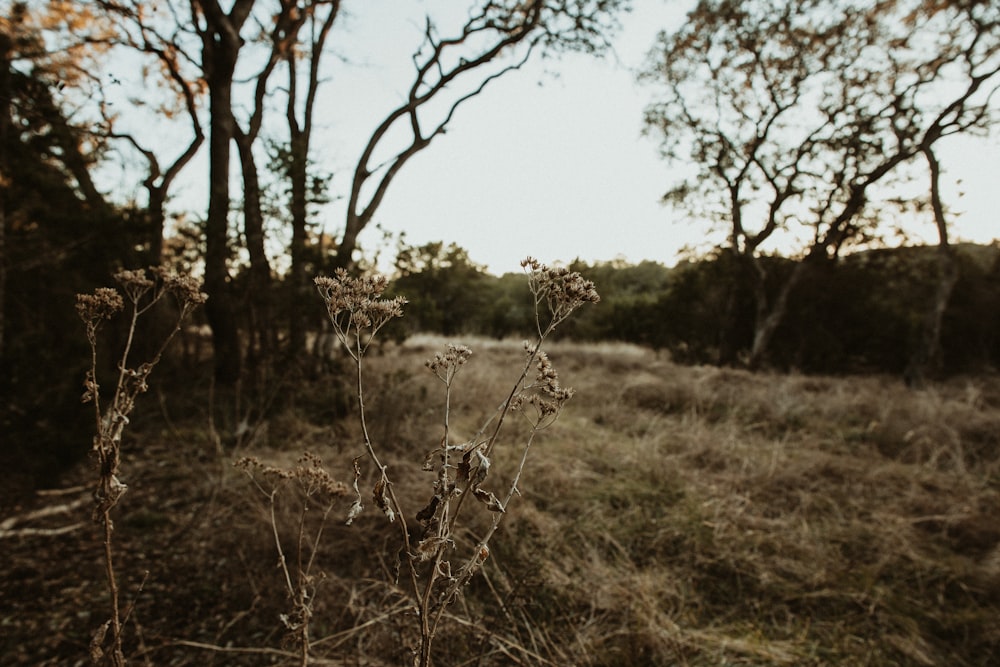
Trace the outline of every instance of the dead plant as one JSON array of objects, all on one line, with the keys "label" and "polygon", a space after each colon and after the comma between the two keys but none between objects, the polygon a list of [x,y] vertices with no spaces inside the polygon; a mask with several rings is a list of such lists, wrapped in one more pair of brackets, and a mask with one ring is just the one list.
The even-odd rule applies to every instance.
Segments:
[{"label": "dead plant", "polygon": [[[310,624],[317,585],[323,574],[315,572],[315,561],[327,519],[334,508],[337,500],[350,494],[347,486],[333,479],[323,466],[320,457],[305,452],[295,467],[284,469],[264,464],[254,457],[244,457],[236,463],[250,478],[267,501],[270,520],[285,588],[291,602],[290,612],[279,617],[297,646],[301,667],[307,667],[310,656]],[[276,514],[276,506],[279,495],[288,483],[294,483],[301,496],[301,504],[299,508],[291,566],[279,530],[279,521]],[[314,532],[310,536],[307,518],[315,505],[320,508],[321,514]]]},{"label": "dead plant", "polygon": [[[354,461],[353,502],[347,512],[346,523],[351,524],[365,508],[360,487],[363,460],[374,467],[371,496],[377,509],[398,528],[404,585],[400,588],[409,599],[420,637],[420,645],[411,647],[415,665],[430,667],[433,643],[446,612],[490,555],[489,544],[514,500],[536,434],[552,424],[574,392],[560,385],[558,374],[541,348],[552,332],[581,305],[600,301],[593,283],[566,269],[547,267],[530,258],[522,262],[535,303],[537,330],[533,341],[525,341],[525,361],[504,399],[471,439],[458,439],[452,431],[452,399],[458,374],[473,353],[467,346],[450,344],[425,365],[443,384],[443,418],[440,444],[427,454],[422,469],[434,474],[429,498],[418,512],[404,504],[396,492],[385,451],[371,437],[371,416],[366,408],[364,356],[381,328],[394,318],[402,316],[405,299],[382,299],[388,281],[382,276],[351,277],[342,269],[332,277],[319,277],[315,280],[337,337],[354,362],[356,395],[363,451]],[[273,508],[280,480],[293,479],[309,483],[320,477],[338,494],[348,488],[332,480],[315,457],[304,459],[305,467],[288,471],[269,467],[249,458],[237,463],[249,473],[270,503],[272,528],[282,571],[294,609],[285,624],[296,633],[302,665],[308,664],[311,581],[321,530],[305,545],[301,520],[297,534],[296,573],[289,568]],[[493,451],[502,444],[505,422],[515,411],[525,416],[530,427],[500,492],[489,490],[496,478]],[[484,530],[471,540],[458,537],[474,533],[469,520],[476,506],[488,515]],[[272,479],[270,485],[262,485],[259,478]],[[324,505],[323,518],[328,515],[331,505]]]},{"label": "dead plant", "polygon": [[[152,278],[142,270],[123,270],[113,276],[120,288],[99,288],[92,294],[77,294],[76,310],[84,323],[91,353],[91,362],[84,381],[85,389],[81,399],[94,405],[95,433],[91,452],[97,464],[98,481],[94,493],[94,520],[103,526],[104,561],[111,607],[111,616],[93,635],[90,646],[91,660],[95,665],[104,664],[121,667],[127,664],[124,654],[122,631],[130,612],[122,613],[119,588],[114,565],[112,539],[114,528],[111,513],[127,490],[127,486],[121,479],[121,447],[123,434],[135,405],[136,397],[148,389],[147,379],[187,315],[207,298],[193,279],[174,275],[163,268],[151,268]],[[168,294],[174,295],[178,303],[176,325],[165,336],[150,359],[136,366],[130,366],[130,359],[140,318]],[[110,319],[123,310],[127,310],[129,318],[126,339],[117,360],[117,379],[110,401],[103,400],[98,379],[98,332],[105,321]]]}]

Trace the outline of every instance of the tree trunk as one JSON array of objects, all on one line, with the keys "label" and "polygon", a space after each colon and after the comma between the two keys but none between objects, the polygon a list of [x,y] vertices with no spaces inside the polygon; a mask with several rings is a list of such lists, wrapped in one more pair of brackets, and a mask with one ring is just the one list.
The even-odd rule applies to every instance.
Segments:
[{"label": "tree trunk", "polygon": [[921,329],[916,345],[904,373],[904,378],[908,386],[919,388],[925,385],[928,373],[940,362],[940,341],[943,317],[949,303],[951,295],[959,277],[959,272],[953,249],[948,244],[938,246],[938,277],[932,300],[922,319]]},{"label": "tree trunk", "polygon": [[308,204],[309,184],[308,179],[309,153],[316,97],[321,83],[319,73],[325,43],[338,16],[341,4],[340,0],[334,0],[329,3],[328,11],[322,21],[318,21],[316,13],[312,15],[308,82],[303,110],[303,122],[299,123],[296,114],[296,96],[294,92],[297,88],[296,60],[291,57],[286,58],[289,74],[290,91],[286,113],[290,136],[290,155],[289,174],[291,189],[291,211],[292,227],[290,280],[292,299],[289,320],[290,353],[294,356],[303,353],[306,347],[306,332],[309,312],[318,312],[314,294],[306,274],[306,255],[308,236]]},{"label": "tree trunk", "polygon": [[931,182],[931,203],[939,238],[937,251],[938,267],[937,283],[933,298],[923,318],[919,337],[904,374],[904,378],[908,386],[920,388],[925,385],[928,372],[940,361],[940,341],[943,317],[955,286],[959,278],[959,270],[953,248],[950,246],[947,223],[939,190],[940,166],[931,148],[926,146],[922,151],[929,165]]},{"label": "tree trunk", "polygon": [[735,366],[739,364],[742,343],[740,334],[741,326],[741,309],[743,292],[742,288],[743,282],[750,272],[749,263],[752,259],[741,254],[733,247],[724,250],[718,260],[720,264],[719,268],[726,291],[718,334],[718,363],[723,366]]},{"label": "tree trunk", "polygon": [[210,183],[208,211],[205,227],[206,248],[204,285],[209,298],[204,309],[212,332],[216,381],[224,385],[232,385],[241,377],[242,363],[239,336],[227,263],[230,257],[230,247],[228,238],[230,195],[230,147],[234,132],[231,104],[231,89],[238,45],[229,44],[225,32],[209,30],[203,51],[203,62],[208,72],[207,78],[210,101],[209,178]]},{"label": "tree trunk", "polygon": [[348,210],[346,218],[345,232],[338,246],[336,254],[334,258],[334,268],[340,268],[349,269],[353,264],[353,254],[357,246],[357,237],[363,226],[359,216],[353,211]]},{"label": "tree trunk", "polygon": [[759,369],[766,365],[774,335],[776,331],[785,318],[790,295],[806,275],[813,260],[808,256],[796,264],[789,278],[783,283],[779,292],[771,306],[758,311],[755,326],[754,337],[748,364],[751,369]]},{"label": "tree trunk", "polygon": [[289,173],[291,185],[291,218],[292,224],[290,285],[292,295],[289,319],[290,355],[297,355],[304,352],[306,339],[306,323],[305,310],[309,293],[305,268],[305,256],[307,237],[307,160],[308,140],[301,131],[292,135],[291,143]]},{"label": "tree trunk", "polygon": [[165,209],[166,192],[165,188],[155,187],[149,187],[148,192],[149,201],[148,210],[149,223],[148,240],[148,263],[153,266],[157,266],[163,263],[163,240],[166,216]]},{"label": "tree trunk", "polygon": [[7,143],[10,135],[9,130],[11,109],[10,78],[10,58],[12,46],[12,36],[4,32],[0,32],[0,358],[2,358],[4,350],[6,278],[6,200],[8,172]]},{"label": "tree trunk", "polygon": [[247,354],[253,354],[259,362],[264,362],[271,357],[275,341],[272,324],[270,301],[271,295],[271,270],[265,251],[263,219],[258,171],[252,148],[252,138],[234,127],[234,134],[239,151],[244,193],[244,231],[250,262],[246,304],[250,312],[249,350]]}]

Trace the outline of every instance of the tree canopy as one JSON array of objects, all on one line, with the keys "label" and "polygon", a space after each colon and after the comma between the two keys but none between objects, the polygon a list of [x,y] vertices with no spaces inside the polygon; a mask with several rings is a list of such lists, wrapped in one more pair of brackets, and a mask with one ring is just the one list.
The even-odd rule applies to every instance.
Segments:
[{"label": "tree canopy", "polygon": [[767,300],[761,254],[776,237],[801,239],[798,252],[813,262],[838,257],[843,250],[879,238],[890,206],[909,203],[896,188],[917,175],[916,158],[952,134],[987,131],[996,123],[996,92],[1000,83],[1000,10],[995,3],[978,1],[943,3],[934,0],[805,2],[782,0],[701,0],[680,29],[661,33],[642,78],[657,92],[645,115],[648,130],[660,137],[664,158],[693,165],[690,177],[670,188],[665,200],[727,229],[727,248],[747,264],[747,278],[754,282],[757,314],[753,360],[761,361],[783,316],[789,295],[810,263],[805,261],[771,302]]}]

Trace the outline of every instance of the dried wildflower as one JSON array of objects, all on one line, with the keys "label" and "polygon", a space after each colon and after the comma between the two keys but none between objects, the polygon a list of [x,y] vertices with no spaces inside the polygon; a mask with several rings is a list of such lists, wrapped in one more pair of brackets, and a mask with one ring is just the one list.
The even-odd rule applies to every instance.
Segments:
[{"label": "dried wildflower", "polygon": [[293,476],[291,471],[265,464],[257,458],[252,456],[239,458],[233,465],[241,470],[256,483],[258,476],[268,481],[268,483],[274,485],[283,480],[289,479]]},{"label": "dried wildflower", "polygon": [[348,326],[343,328],[355,330],[370,328],[377,329],[392,318],[402,316],[402,307],[407,301],[401,297],[390,299],[380,299],[388,284],[388,279],[383,275],[365,276],[352,279],[344,269],[337,269],[334,278],[319,276],[314,281],[321,296],[327,304],[328,312],[335,325],[344,321],[339,317],[345,313],[349,315]]},{"label": "dried wildflower", "polygon": [[144,270],[140,269],[136,270],[122,270],[113,275],[114,279],[126,289],[146,290],[154,286],[154,282],[147,277]]},{"label": "dried wildflower", "polygon": [[245,471],[245,472],[256,468],[263,467],[263,465],[257,457],[251,456],[242,457],[233,463],[234,466]]},{"label": "dried wildflower", "polygon": [[445,353],[437,353],[434,358],[425,362],[425,366],[440,379],[446,384],[450,385],[452,380],[459,370],[468,360],[472,353],[471,349],[464,345],[460,345],[448,344]]},{"label": "dried wildflower", "polygon": [[[348,495],[349,489],[347,485],[333,478],[323,466],[321,458],[306,451],[299,459],[296,466],[291,468],[284,468],[268,465],[253,456],[242,457],[233,464],[256,482],[258,476],[268,481],[269,484],[276,486],[283,481],[296,480],[306,497],[324,497],[329,502],[336,498]],[[270,493],[261,488],[265,494]]]},{"label": "dried wildflower", "polygon": [[162,282],[164,290],[173,294],[184,305],[201,305],[207,301],[208,295],[200,291],[202,283],[190,276],[176,274],[166,267],[158,266],[150,269]]},{"label": "dried wildflower", "polygon": [[124,309],[124,301],[119,293],[112,288],[97,288],[93,294],[76,294],[76,309],[82,320],[89,325],[95,324],[101,320],[109,319]]},{"label": "dried wildflower", "polygon": [[533,394],[528,397],[528,403],[536,408],[539,417],[538,422],[539,424],[547,418],[556,416],[561,410],[564,404],[573,394],[572,389],[564,390],[560,389],[552,394]]},{"label": "dried wildflower", "polygon": [[[511,392],[495,414],[471,440],[461,445],[450,445],[449,417],[452,381],[471,356],[470,348],[453,344],[424,363],[447,387],[444,432],[439,445],[426,456],[422,468],[437,473],[430,500],[414,517],[421,530],[418,537],[396,497],[387,471],[368,433],[362,378],[362,356],[380,328],[392,319],[402,315],[405,298],[383,299],[389,281],[383,276],[352,277],[340,268],[332,277],[318,277],[314,280],[335,332],[357,365],[357,388],[364,447],[378,474],[370,491],[375,505],[392,521],[396,520],[405,546],[395,564],[397,583],[404,558],[407,562],[419,617],[430,620],[421,627],[421,655],[429,656],[435,628],[442,615],[436,612],[455,601],[459,592],[489,557],[488,541],[498,527],[517,489],[534,432],[551,423],[573,392],[560,386],[558,373],[540,347],[553,328],[583,304],[601,300],[592,282],[567,269],[546,267],[530,257],[523,262],[535,300],[538,336],[534,344],[526,346],[528,357]],[[501,498],[485,487],[491,478],[492,453],[507,414],[528,403],[537,415],[513,479],[505,481],[506,490]],[[454,531],[461,508],[475,506],[476,502],[463,503],[470,494],[492,514],[491,524],[482,540],[454,575],[444,550],[455,547]],[[307,480],[309,488],[332,483],[315,458],[305,455],[298,477]],[[361,513],[363,506],[359,485],[361,473],[357,458],[354,462],[353,501],[347,516],[348,525]],[[540,312],[547,306],[551,318],[543,325]],[[296,628],[307,626],[308,619],[301,623],[290,617],[285,623],[293,622]],[[291,592],[295,588],[286,568],[286,584]],[[433,567],[420,567],[416,564],[433,560]]]},{"label": "dried wildflower", "polygon": [[144,270],[141,269],[137,270],[122,270],[112,276],[121,286],[130,300],[134,303],[138,303],[142,296],[152,289],[155,285],[154,281],[148,278]]},{"label": "dried wildflower", "polygon": [[327,312],[336,334],[353,358],[357,358],[363,354],[379,329],[392,319],[403,315],[402,307],[408,302],[404,298],[380,299],[388,284],[388,279],[381,275],[365,276],[353,278],[343,269],[337,269],[333,278],[321,276],[315,278],[314,282],[327,307]]},{"label": "dried wildflower", "polygon": [[544,387],[548,390],[554,390],[558,389],[558,374],[545,352],[539,352],[537,356],[536,370],[537,369],[535,384],[538,386]]},{"label": "dried wildflower", "polygon": [[309,452],[305,452],[299,460],[299,464],[293,471],[293,476],[298,479],[307,495],[313,495],[322,494],[331,499],[348,495],[348,487],[343,483],[333,478],[327,470],[323,467],[321,458]]},{"label": "dried wildflower", "polygon": [[[112,618],[95,635],[91,648],[96,660],[111,654],[113,664],[126,664],[122,652],[122,620],[119,604],[119,591],[111,554],[114,525],[111,512],[129,488],[120,480],[121,440],[138,395],[148,390],[148,378],[191,306],[204,300],[199,293],[188,295],[179,317],[177,326],[162,342],[157,352],[147,361],[134,368],[129,367],[129,358],[138,317],[162,296],[164,290],[156,290],[156,282],[143,271],[119,271],[114,277],[130,302],[131,322],[127,340],[118,359],[118,379],[108,406],[102,405],[97,378],[97,331],[102,321],[108,319],[125,308],[125,300],[119,291],[111,288],[99,288],[92,294],[77,294],[76,310],[86,326],[86,333],[91,350],[91,364],[84,378],[83,402],[93,404],[95,431],[92,449],[99,477],[94,494],[94,519],[103,525],[108,590],[112,603]],[[193,290],[193,282],[178,279],[173,284],[186,291]],[[102,646],[109,627],[111,631],[110,647],[106,652]],[[152,295],[142,307],[139,302],[151,291]]]},{"label": "dried wildflower", "polygon": [[571,388],[564,388],[560,386],[558,373],[545,352],[537,352],[527,341],[523,344],[529,357],[534,356],[536,360],[535,364],[536,372],[533,382],[511,400],[510,410],[520,410],[527,403],[535,408],[534,426],[540,428],[551,423],[558,415],[565,403],[574,395],[575,391]]},{"label": "dried wildflower", "polygon": [[[324,578],[323,572],[314,573],[314,567],[325,522],[333,508],[335,499],[348,494],[348,486],[333,479],[323,466],[321,458],[307,451],[302,454],[294,467],[285,469],[265,464],[255,457],[243,457],[233,464],[244,470],[266,499],[270,507],[270,518],[278,562],[291,604],[290,612],[279,614],[279,619],[290,634],[290,639],[300,646],[304,664],[308,661],[309,631],[318,581]],[[287,481],[294,481],[304,496],[300,509],[297,538],[292,541],[295,553],[288,555],[280,533],[275,509],[279,492]],[[325,501],[315,534],[311,537],[306,533],[307,517],[310,508],[310,501],[323,496]],[[267,478],[274,485],[270,488],[263,488],[257,476]],[[354,465],[358,476],[361,471]]]},{"label": "dried wildflower", "polygon": [[570,271],[563,267],[549,267],[529,257],[521,262],[521,267],[527,270],[529,282],[529,288],[536,298],[536,306],[543,302],[547,304],[551,317],[548,327],[549,331],[569,316],[572,312],[585,303],[596,303],[600,301],[600,297],[593,282],[585,279],[578,272]]}]

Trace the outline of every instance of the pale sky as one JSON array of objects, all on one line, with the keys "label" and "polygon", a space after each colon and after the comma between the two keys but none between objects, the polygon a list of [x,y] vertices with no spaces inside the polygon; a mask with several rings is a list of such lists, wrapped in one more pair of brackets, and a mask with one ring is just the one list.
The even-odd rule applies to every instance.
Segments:
[{"label": "pale sky", "polygon": [[[677,26],[689,1],[639,0],[615,43],[618,61],[571,54],[557,61],[536,62],[492,84],[483,94],[460,108],[447,132],[408,164],[394,182],[375,219],[388,232],[405,231],[408,243],[456,242],[496,274],[519,270],[519,261],[529,254],[547,262],[625,258],[633,262],[652,260],[674,265],[683,246],[707,244],[707,226],[686,220],[658,202],[671,183],[671,172],[658,154],[655,138],[642,136],[642,112],[654,92],[635,83],[634,69],[640,66],[659,29]],[[947,201],[957,215],[952,228],[956,238],[987,242],[1000,235],[1000,138],[956,139],[942,149]],[[359,78],[350,80],[352,95],[369,97],[384,110],[403,92],[410,70],[408,55],[419,40],[421,25],[411,21],[398,24],[393,60],[402,70],[373,60],[354,69]],[[329,117],[332,154],[341,156],[343,169],[350,169],[362,143],[381,117],[359,117],[349,103],[340,114],[335,103]],[[386,30],[386,19],[357,14],[346,25],[350,32],[339,37],[349,53],[352,40],[368,41],[370,29]],[[343,223],[343,207],[332,206],[331,229]],[[361,244],[375,244],[377,233],[373,229],[361,235]],[[334,182],[346,189],[350,176],[346,171],[337,175]],[[933,241],[933,230],[928,223],[925,234]],[[965,196],[957,197],[958,179]],[[404,83],[392,86],[393,76]],[[346,126],[357,128],[345,135]]]},{"label": "pale sky", "polygon": [[[658,156],[656,141],[641,136],[643,110],[649,95],[635,84],[632,69],[639,65],[660,27],[681,20],[686,2],[645,1],[642,9],[624,17],[622,38],[616,41],[617,60],[572,54],[556,60],[537,61],[491,84],[483,94],[461,106],[447,131],[408,164],[393,183],[375,219],[385,231],[406,233],[407,243],[454,242],[468,250],[472,258],[497,273],[519,270],[519,261],[529,255],[547,262],[574,260],[649,259],[672,264],[681,246],[704,237],[704,230],[671,223],[671,214],[658,203],[670,180],[669,169]],[[374,63],[358,69],[353,85],[389,106],[404,88],[397,83],[394,95],[383,96],[395,74],[404,85],[410,73],[409,54],[421,36],[419,23],[401,26],[395,62],[404,65],[399,71]],[[331,119],[331,134],[338,136],[332,154],[356,156],[360,151],[333,128],[356,122],[347,109]],[[362,40],[374,17],[359,14],[347,23],[349,33],[340,37]],[[359,142],[369,134],[376,121],[369,117],[354,136]],[[379,233],[372,229],[361,236],[362,244],[374,244]],[[343,207],[332,206],[331,223],[341,224]],[[339,182],[346,186],[349,174],[343,173]]]}]

